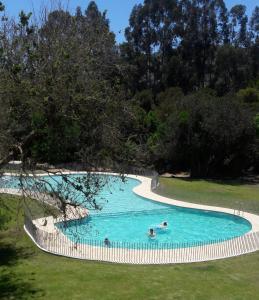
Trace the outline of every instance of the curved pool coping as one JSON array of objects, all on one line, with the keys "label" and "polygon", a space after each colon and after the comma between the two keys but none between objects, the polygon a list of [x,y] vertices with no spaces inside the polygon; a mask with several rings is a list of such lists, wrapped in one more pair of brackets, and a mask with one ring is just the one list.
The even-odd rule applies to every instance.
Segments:
[{"label": "curved pool coping", "polygon": [[[207,211],[224,213],[236,216],[243,218],[248,221],[251,225],[251,230],[244,235],[254,232],[259,232],[259,217],[258,215],[242,211],[242,215],[236,214],[234,209],[198,204],[193,203],[166,197],[155,193],[151,189],[151,183],[152,179],[148,177],[137,175],[125,174],[126,177],[134,179],[141,183],[133,188],[133,192],[139,196],[147,199],[169,205],[186,208]],[[73,174],[87,174],[87,172],[69,171],[59,171],[66,175]],[[120,173],[104,172],[93,172],[91,173],[106,175],[120,176]],[[48,225],[45,229],[49,232],[53,231],[56,232],[55,226],[51,224],[51,229]],[[41,173],[43,174],[29,175],[30,176],[35,176],[39,177],[44,176],[48,176],[48,173]],[[2,175],[9,176],[16,176],[16,173],[5,173]],[[56,219],[51,218],[53,219],[52,223],[60,222],[60,218]],[[9,189],[9,193],[12,194],[12,193],[17,194],[14,189]],[[0,189],[0,194],[4,190]],[[8,193],[7,189],[4,189],[6,193]],[[57,176],[59,175],[57,171]]]},{"label": "curved pool coping", "polygon": [[[200,262],[220,259],[233,257],[257,251],[259,250],[259,216],[246,212],[242,212],[242,216],[235,214],[233,209],[195,204],[165,197],[154,193],[151,189],[151,178],[137,175],[125,175],[125,176],[136,180],[141,183],[133,188],[133,192],[139,196],[154,201],[166,204],[187,208],[230,214],[246,219],[252,226],[251,230],[245,234],[235,238],[206,245],[198,244],[194,247],[189,248],[167,249],[133,249],[111,248],[98,245],[77,244],[69,240],[55,225],[58,222],[62,221],[62,216],[55,218],[51,216],[34,220],[29,220],[25,222],[24,229],[37,247],[46,252],[60,256],[97,261],[103,261],[116,263],[137,264],[162,264],[183,263]],[[18,189],[0,189],[0,193],[7,193],[17,195],[23,194]],[[93,172],[99,174],[119,176],[119,174],[108,172]],[[86,174],[86,172],[67,172],[59,171],[65,174]],[[72,212],[73,219],[78,219],[83,217],[80,213],[77,218]],[[48,174],[39,174],[36,176],[47,176]],[[14,174],[6,173],[4,175],[14,176]],[[47,219],[47,226],[42,224]],[[83,213],[88,214],[85,208]]]},{"label": "curved pool coping", "polygon": [[141,184],[133,188],[133,192],[142,197],[158,202],[175,206],[194,209],[201,210],[205,211],[218,212],[234,215],[246,219],[250,223],[252,227],[250,231],[245,234],[259,231],[259,217],[258,215],[242,211],[242,215],[236,214],[233,209],[226,208],[214,206],[205,205],[192,203],[170,198],[154,193],[151,189],[151,178],[143,177],[144,176],[126,175],[131,178],[140,180]]}]

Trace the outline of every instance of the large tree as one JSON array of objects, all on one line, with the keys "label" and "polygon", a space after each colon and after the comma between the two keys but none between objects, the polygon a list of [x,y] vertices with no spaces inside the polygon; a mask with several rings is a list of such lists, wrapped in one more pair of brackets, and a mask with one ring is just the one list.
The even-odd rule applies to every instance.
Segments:
[{"label": "large tree", "polygon": [[108,168],[123,172],[130,158],[130,150],[127,146],[127,137],[124,130],[126,120],[132,119],[124,102],[124,93],[120,83],[121,79],[120,69],[118,65],[119,58],[114,35],[109,28],[109,22],[105,14],[100,12],[95,3],[91,2],[83,15],[79,8],[74,16],[68,11],[61,9],[43,13],[42,18],[37,25],[30,20],[31,15],[21,11],[18,22],[6,18],[2,18],[0,41],[1,45],[0,60],[0,103],[1,109],[0,132],[0,170],[4,170],[10,160],[21,160],[20,181],[25,192],[32,184],[24,174],[30,173],[39,168],[39,164],[51,176],[52,186],[44,179],[40,182],[39,178],[35,178],[33,190],[37,189],[41,193],[49,193],[55,197],[64,213],[66,212],[66,206],[71,204],[75,207],[81,204],[75,201],[75,190],[83,195],[86,205],[99,207],[94,198],[103,181],[90,173],[82,178],[71,180],[61,171],[62,184],[56,184],[53,176],[56,172],[43,167],[42,163],[53,164],[76,162],[80,163],[84,169],[90,171],[99,167]]}]

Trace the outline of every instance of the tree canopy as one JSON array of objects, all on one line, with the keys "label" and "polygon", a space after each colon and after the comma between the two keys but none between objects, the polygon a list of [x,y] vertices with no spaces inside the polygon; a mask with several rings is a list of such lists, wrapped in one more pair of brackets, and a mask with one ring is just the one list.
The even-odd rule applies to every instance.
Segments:
[{"label": "tree canopy", "polygon": [[251,17],[247,17],[245,5],[237,5],[228,10],[223,0],[146,0],[133,7],[125,33],[126,41],[120,45],[116,44],[115,35],[110,29],[106,13],[99,10],[95,2],[91,1],[87,8],[78,7],[74,13],[60,7],[52,11],[44,10],[38,22],[33,21],[31,13],[21,11],[18,21],[8,18],[5,13],[5,3],[0,3],[1,24],[0,35],[0,169],[12,159],[20,159],[28,169],[32,169],[39,163],[56,164],[81,161],[88,168],[98,167],[122,170],[126,165],[138,165],[152,167],[162,172],[180,169],[190,170],[193,176],[238,176],[248,169],[258,170],[258,159],[259,67],[259,7],[255,8]]},{"label": "tree canopy", "polygon": [[254,161],[259,159],[255,153],[258,146],[258,139],[255,135],[255,124],[254,119],[258,112],[259,48],[258,24],[259,20],[258,15],[259,8],[255,7],[253,14],[249,19],[244,5],[236,5],[228,10],[223,0],[169,0],[165,1],[147,0],[133,8],[125,33],[126,41],[120,46],[122,58],[128,65],[129,72],[127,86],[132,94],[132,99],[138,99],[138,103],[145,112],[143,118],[151,120],[153,125],[146,129],[146,139],[148,158],[161,170],[188,169],[193,176],[237,176],[249,168],[256,169]]}]

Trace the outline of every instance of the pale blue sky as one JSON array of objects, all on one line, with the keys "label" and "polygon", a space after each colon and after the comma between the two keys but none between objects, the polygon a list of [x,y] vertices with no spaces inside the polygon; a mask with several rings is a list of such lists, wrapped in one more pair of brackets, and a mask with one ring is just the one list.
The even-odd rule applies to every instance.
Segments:
[{"label": "pale blue sky", "polygon": [[[127,26],[130,13],[134,5],[139,3],[143,3],[143,0],[96,0],[97,5],[101,11],[107,9],[108,13],[107,14],[110,20],[111,30],[115,33],[117,37],[117,41],[120,42],[124,40],[124,30]],[[8,14],[12,16],[17,16],[22,9],[29,13],[34,8],[36,13],[42,3],[49,3],[54,0],[1,0],[5,5],[7,9]],[[247,10],[249,15],[250,15],[255,6],[259,4],[259,0],[225,0],[225,2],[229,8],[237,4],[242,4],[247,6]],[[86,0],[61,0],[62,3],[66,3],[69,2],[69,7],[71,11],[74,11],[77,6],[81,6],[84,10],[90,1]]]}]

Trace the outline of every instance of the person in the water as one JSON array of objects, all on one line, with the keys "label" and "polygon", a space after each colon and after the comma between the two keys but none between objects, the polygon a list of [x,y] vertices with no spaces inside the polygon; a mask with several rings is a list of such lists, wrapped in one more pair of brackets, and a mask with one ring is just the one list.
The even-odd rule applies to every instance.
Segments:
[{"label": "person in the water", "polygon": [[105,246],[110,247],[111,244],[108,238],[106,237],[104,240],[104,242]]},{"label": "person in the water", "polygon": [[167,221],[165,221],[161,223],[159,227],[162,229],[164,229],[168,227],[168,225]]},{"label": "person in the water", "polygon": [[154,238],[156,235],[156,234],[153,228],[150,228],[148,234],[148,235],[150,238]]}]

